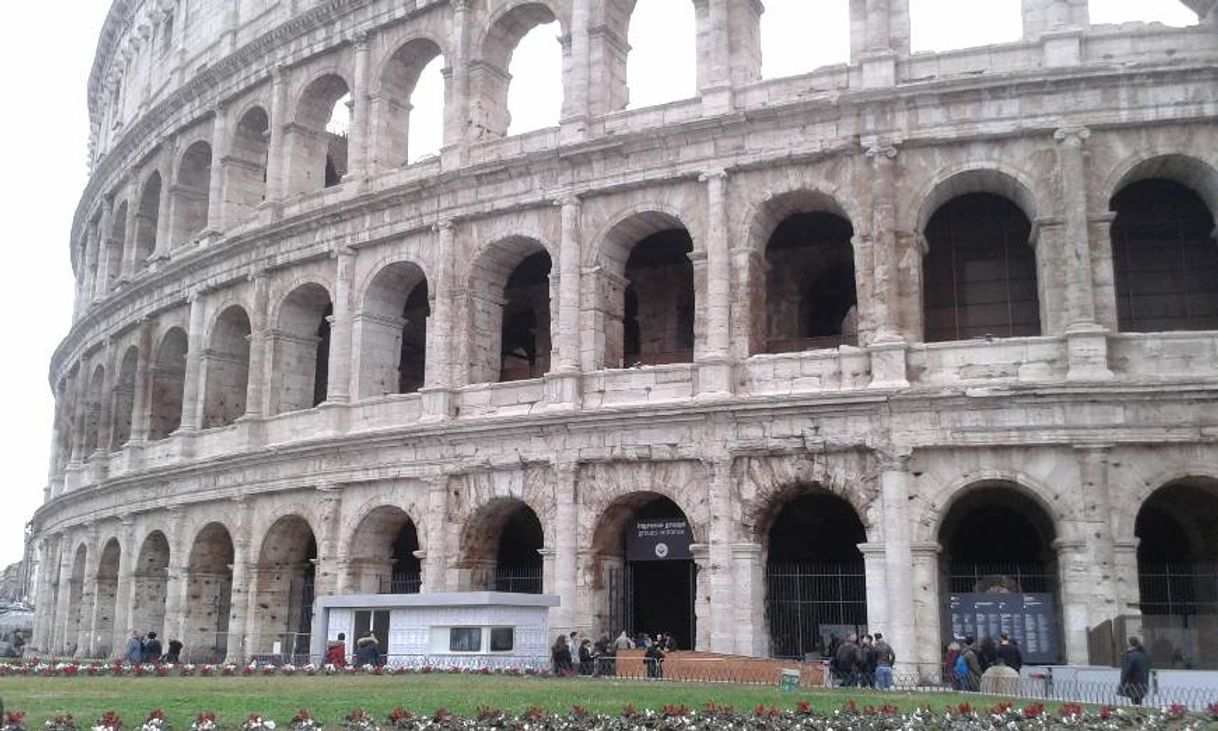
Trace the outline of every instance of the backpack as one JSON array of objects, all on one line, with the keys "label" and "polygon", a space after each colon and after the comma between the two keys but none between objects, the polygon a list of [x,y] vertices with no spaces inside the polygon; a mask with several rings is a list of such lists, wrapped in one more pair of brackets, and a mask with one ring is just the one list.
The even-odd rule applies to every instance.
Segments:
[{"label": "backpack", "polygon": [[962,651],[956,657],[953,669],[956,676],[962,678],[967,676],[971,673],[964,652]]}]

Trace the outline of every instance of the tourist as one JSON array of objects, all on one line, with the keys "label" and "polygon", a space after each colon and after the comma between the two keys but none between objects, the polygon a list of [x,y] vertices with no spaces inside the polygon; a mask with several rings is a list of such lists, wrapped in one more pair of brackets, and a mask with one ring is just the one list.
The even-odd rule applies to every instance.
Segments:
[{"label": "tourist", "polygon": [[860,659],[857,634],[851,633],[838,647],[831,664],[831,669],[840,687],[853,687],[857,685]]},{"label": "tourist", "polygon": [[1004,632],[1000,634],[1000,639],[997,651],[998,656],[1005,664],[1017,673],[1021,670],[1023,663],[1021,652],[1016,642],[1012,639],[1008,633]]},{"label": "tourist", "polygon": [[946,647],[943,658],[943,676],[946,683],[950,684],[953,689],[960,690],[960,679],[955,672],[955,663],[961,649],[960,643],[953,639]]},{"label": "tourist", "polygon": [[866,633],[861,639],[859,646],[858,677],[860,687],[874,687],[877,662],[873,644],[873,637]]},{"label": "tourist", "polygon": [[15,657],[22,657],[26,641],[23,632],[20,630],[15,630],[12,634],[11,643],[12,649]]},{"label": "tourist", "polygon": [[994,664],[998,656],[997,646],[994,640],[988,636],[984,636],[976,646],[977,657],[982,673]]},{"label": "tourist", "polygon": [[155,631],[151,631],[147,633],[147,638],[143,646],[143,662],[147,664],[155,664],[161,659],[162,653],[162,646]]},{"label": "tourist", "polygon": [[610,642],[609,635],[605,632],[597,641],[593,647],[593,654],[597,664],[597,669],[596,674],[604,676],[611,676],[616,675],[616,652],[613,644]]},{"label": "tourist", "polygon": [[584,638],[580,643],[578,649],[579,673],[582,675],[592,675],[594,667],[594,659],[592,651],[592,645],[590,639]]},{"label": "tourist", "polygon": [[572,658],[567,636],[560,633],[551,649],[553,672],[557,675],[569,674],[572,668]]},{"label": "tourist", "polygon": [[375,634],[369,633],[368,635],[358,640],[354,661],[354,665],[361,668],[365,666],[376,666],[380,664],[380,651],[379,642]]},{"label": "tourist", "polygon": [[651,643],[651,639],[647,633],[640,631],[634,641],[635,648],[647,649]]},{"label": "tourist", "polygon": [[1129,647],[1124,654],[1122,660],[1118,694],[1127,697],[1135,705],[1141,705],[1148,691],[1150,678],[1151,660],[1149,655],[1144,648],[1139,637],[1131,636],[1128,640]]},{"label": "tourist", "polygon": [[980,691],[984,693],[1012,697],[1016,697],[1019,692],[1019,672],[1008,666],[1000,654],[995,660],[994,664],[987,668],[982,674],[980,680]]},{"label": "tourist", "polygon": [[660,679],[663,677],[663,672],[662,665],[665,655],[663,644],[659,641],[663,636],[657,636],[657,641],[649,644],[644,653],[644,661],[646,665],[647,673],[647,678]]},{"label": "tourist", "polygon": [[621,632],[614,642],[613,646],[616,651],[635,649],[635,643],[630,638],[625,630],[622,630]]},{"label": "tourist", "polygon": [[893,674],[893,667],[895,663],[895,653],[890,644],[885,641],[882,633],[876,632],[873,648],[875,660],[875,674],[876,686],[883,691],[892,688]]},{"label": "tourist", "polygon": [[122,655],[122,660],[131,665],[138,665],[143,663],[143,643],[141,635],[138,631],[133,631],[130,638],[128,640]]},{"label": "tourist", "polygon": [[162,661],[167,664],[179,664],[181,652],[183,648],[183,643],[175,639],[171,639],[168,644],[168,651]]},{"label": "tourist", "polygon": [[337,640],[329,643],[326,650],[323,663],[341,668],[346,666],[346,656],[345,633],[340,632],[337,636]]},{"label": "tourist", "polygon": [[971,636],[965,636],[964,643],[954,662],[954,671],[959,684],[958,690],[976,692],[979,688],[979,682],[982,672],[975,648],[975,638]]}]

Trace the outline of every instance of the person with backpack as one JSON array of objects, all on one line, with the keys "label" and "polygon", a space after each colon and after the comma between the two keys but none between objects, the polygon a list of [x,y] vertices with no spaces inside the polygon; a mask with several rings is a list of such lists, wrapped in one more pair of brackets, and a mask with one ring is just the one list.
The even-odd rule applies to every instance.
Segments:
[{"label": "person with backpack", "polygon": [[960,684],[959,689],[963,691],[976,692],[979,688],[979,683],[982,672],[975,648],[975,640],[971,635],[965,638],[963,647],[955,659],[954,672]]},{"label": "person with backpack", "polygon": [[890,644],[885,641],[882,633],[876,632],[873,648],[875,663],[875,684],[881,690],[888,690],[892,687],[893,675],[893,668],[895,664],[895,653]]}]

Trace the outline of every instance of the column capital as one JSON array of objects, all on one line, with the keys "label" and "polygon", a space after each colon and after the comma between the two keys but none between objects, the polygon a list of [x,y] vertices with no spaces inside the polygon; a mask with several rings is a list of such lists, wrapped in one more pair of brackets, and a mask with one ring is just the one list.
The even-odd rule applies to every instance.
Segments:
[{"label": "column capital", "polygon": [[570,192],[559,195],[554,201],[554,205],[563,208],[574,207],[579,208],[583,202],[581,194],[573,192]]},{"label": "column capital", "polygon": [[340,244],[330,251],[330,258],[335,259],[346,257],[354,257],[356,253],[355,249],[347,244]]},{"label": "column capital", "polygon": [[451,233],[457,221],[453,218],[445,218],[435,223],[432,227],[433,232],[442,234],[446,232]]},{"label": "column capital", "polygon": [[355,33],[352,38],[356,51],[365,52],[368,50],[372,33],[367,30],[360,30]]},{"label": "column capital", "polygon": [[914,447],[907,445],[882,445],[874,447],[874,453],[883,471],[887,472],[891,471],[904,472],[908,471],[909,462],[912,458]]},{"label": "column capital", "polygon": [[708,182],[714,180],[722,181],[726,180],[729,175],[728,169],[722,168],[711,169],[700,174],[698,178],[698,182]]},{"label": "column capital", "polygon": [[899,151],[898,149],[899,141],[891,141],[876,137],[871,138],[863,138],[861,141],[864,151],[865,158],[876,160],[888,160],[895,159]]},{"label": "column capital", "polygon": [[1079,125],[1073,126],[1063,126],[1055,130],[1053,137],[1057,141],[1063,143],[1068,146],[1079,147],[1090,137],[1090,131],[1087,127]]}]

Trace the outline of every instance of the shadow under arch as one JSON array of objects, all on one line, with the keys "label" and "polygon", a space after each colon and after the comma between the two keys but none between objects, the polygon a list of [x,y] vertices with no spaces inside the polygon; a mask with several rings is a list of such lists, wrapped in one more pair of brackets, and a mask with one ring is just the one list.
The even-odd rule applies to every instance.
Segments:
[{"label": "shadow under arch", "polygon": [[543,562],[540,552],[545,546],[544,532],[536,511],[526,501],[513,497],[497,497],[482,505],[467,519],[461,534],[459,567],[462,571],[461,588],[471,590],[489,590],[509,592],[539,594],[543,591]]}]

